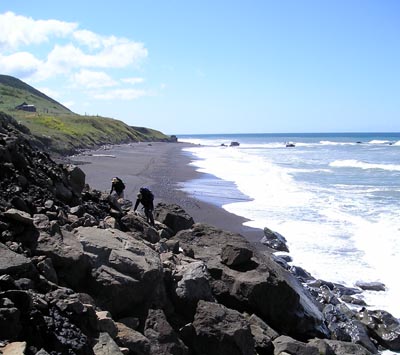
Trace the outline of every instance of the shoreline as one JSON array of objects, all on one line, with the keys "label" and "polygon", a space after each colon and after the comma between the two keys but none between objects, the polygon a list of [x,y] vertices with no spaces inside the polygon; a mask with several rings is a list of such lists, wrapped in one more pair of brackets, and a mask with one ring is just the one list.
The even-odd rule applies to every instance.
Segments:
[{"label": "shoreline", "polygon": [[71,163],[78,164],[86,175],[86,181],[91,188],[103,191],[109,191],[111,186],[111,177],[118,176],[126,183],[125,198],[135,203],[136,194],[141,186],[147,186],[152,190],[155,196],[155,205],[159,202],[170,204],[176,204],[182,207],[196,222],[209,224],[224,230],[240,234],[253,243],[262,245],[260,241],[263,236],[263,230],[249,227],[242,225],[248,220],[243,217],[230,213],[218,205],[202,201],[179,189],[179,184],[207,176],[206,174],[196,171],[195,167],[188,165],[194,159],[187,153],[183,152],[182,148],[194,146],[188,143],[176,143],[155,142],[151,143],[132,143],[124,145],[109,146],[98,150],[85,152],[79,155],[69,157]]}]

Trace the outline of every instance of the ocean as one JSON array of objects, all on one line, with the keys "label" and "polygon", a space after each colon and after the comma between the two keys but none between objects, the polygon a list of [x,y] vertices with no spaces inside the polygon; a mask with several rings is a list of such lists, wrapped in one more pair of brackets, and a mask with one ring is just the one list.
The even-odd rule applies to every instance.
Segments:
[{"label": "ocean", "polygon": [[[181,189],[199,199],[219,205],[226,210],[249,220],[246,225],[258,228],[267,227],[283,235],[286,239],[294,265],[303,267],[315,277],[353,287],[357,281],[385,283],[386,291],[381,292],[365,291],[362,295],[370,308],[386,310],[396,317],[400,318],[400,282],[397,273],[400,268],[400,133],[313,133],[309,134],[248,134],[220,135],[178,135],[178,141],[194,143],[194,147],[184,148],[185,153],[192,157],[192,164],[199,171],[205,173],[202,178],[183,183]],[[238,142],[240,146],[230,146],[232,142]],[[295,147],[286,147],[290,141]]]}]

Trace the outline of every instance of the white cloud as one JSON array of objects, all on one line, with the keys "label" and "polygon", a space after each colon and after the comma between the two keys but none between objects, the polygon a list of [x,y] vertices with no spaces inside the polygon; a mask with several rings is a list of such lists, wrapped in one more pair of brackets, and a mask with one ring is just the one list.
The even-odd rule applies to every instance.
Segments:
[{"label": "white cloud", "polygon": [[0,15],[0,49],[10,50],[14,50],[23,45],[38,44],[49,41],[50,37],[65,37],[71,34],[78,26],[76,23],[66,22],[55,20],[35,20],[29,17],[21,16],[17,15],[12,12],[7,12]]},{"label": "white cloud", "polygon": [[[143,43],[135,42],[125,38],[113,36],[103,36],[84,29],[78,29],[78,24],[53,20],[35,20],[31,18],[16,15],[10,11],[0,15],[0,55],[1,63],[6,63],[1,72],[11,74],[24,73],[23,78],[32,73],[30,79],[34,81],[42,81],[58,75],[68,75],[84,68],[124,68],[137,66],[147,57],[148,52]],[[9,62],[22,57],[23,53],[28,62],[17,60],[10,66]],[[27,47],[24,52],[11,53],[21,46]],[[51,49],[43,53],[44,49],[40,45],[45,42]],[[29,54],[29,51],[37,55]]]},{"label": "white cloud", "polygon": [[90,48],[95,49],[101,47],[103,42],[101,36],[91,31],[87,30],[78,30],[73,33],[73,37],[78,41],[78,43],[85,45]]},{"label": "white cloud", "polygon": [[110,77],[110,76],[103,72],[92,71],[86,70],[82,70],[73,76],[73,80],[75,85],[82,86],[86,88],[95,88],[108,87],[117,85],[117,82]]},{"label": "white cloud", "polygon": [[146,80],[143,78],[137,77],[134,77],[130,78],[126,78],[122,79],[123,82],[134,85],[139,84],[144,82]]},{"label": "white cloud", "polygon": [[147,91],[143,90],[131,89],[115,89],[117,90],[112,90],[104,92],[102,92],[92,93],[92,97],[96,99],[103,100],[124,100],[122,101],[130,100],[134,100],[144,96],[150,96],[150,95]]},{"label": "white cloud", "polygon": [[40,68],[43,63],[33,55],[27,52],[18,52],[13,54],[5,56],[0,54],[0,64],[1,72],[5,73],[19,77],[24,77],[29,76],[35,72]]}]

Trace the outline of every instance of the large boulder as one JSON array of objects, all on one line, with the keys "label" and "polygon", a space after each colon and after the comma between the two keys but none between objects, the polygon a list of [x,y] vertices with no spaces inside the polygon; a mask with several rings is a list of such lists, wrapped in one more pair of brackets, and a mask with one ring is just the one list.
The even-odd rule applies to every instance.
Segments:
[{"label": "large boulder", "polygon": [[52,264],[57,274],[58,281],[72,288],[78,287],[79,288],[85,287],[87,280],[90,275],[91,267],[91,259],[85,254],[82,246],[76,238],[74,234],[62,228],[58,233],[51,235],[45,232],[40,232],[40,234],[35,252],[36,255],[44,255],[48,257],[52,260]]},{"label": "large boulder", "polygon": [[150,309],[145,324],[144,335],[150,340],[150,353],[153,355],[163,355],[167,354],[180,355],[184,355],[188,354],[188,350],[186,346],[178,336],[167,320],[163,311],[159,309]]},{"label": "large boulder", "polygon": [[176,309],[181,313],[192,319],[197,306],[198,300],[215,301],[214,296],[213,298],[211,287],[209,282],[210,278],[207,268],[203,261],[193,261],[195,262],[185,264],[178,266],[174,273],[174,278],[175,280],[173,288],[173,298]]},{"label": "large boulder", "polygon": [[75,237],[81,244],[85,254],[90,258],[92,265],[92,276],[88,291],[97,301],[100,306],[109,311],[114,316],[122,316],[126,313],[132,312],[135,306],[163,303],[165,294],[161,261],[158,254],[143,242],[119,230],[103,229],[92,227],[80,227],[74,230]]},{"label": "large boulder", "polygon": [[123,355],[122,351],[120,349],[113,339],[112,339],[108,333],[100,333],[99,337],[95,343],[93,347],[93,351],[94,355]]},{"label": "large boulder", "polygon": [[160,241],[160,236],[156,229],[149,224],[141,217],[132,212],[128,212],[126,215],[121,218],[120,223],[124,230],[128,231],[134,235],[144,239],[153,244]]},{"label": "large boulder", "polygon": [[10,275],[15,278],[24,277],[29,277],[27,278],[38,276],[37,271],[30,259],[9,249],[6,245],[0,243],[0,275]]},{"label": "large boulder", "polygon": [[156,220],[167,226],[175,233],[179,232],[179,231],[191,228],[194,223],[193,218],[184,211],[180,206],[173,204],[168,205],[164,203],[159,203],[156,207],[154,213]]},{"label": "large boulder", "polygon": [[279,251],[289,252],[289,250],[286,243],[287,243],[286,239],[280,234],[269,229],[269,228],[265,227],[264,230],[264,235],[260,242],[265,245],[266,245],[272,249]]},{"label": "large boulder", "polygon": [[118,331],[118,333],[115,339],[116,343],[121,347],[127,348],[131,353],[139,355],[150,355],[150,347],[151,349],[150,341],[144,335],[137,331],[126,326],[125,324],[117,322],[116,324]]},{"label": "large boulder", "polygon": [[220,355],[255,355],[255,343],[251,331],[249,323],[242,314],[235,310],[230,309],[220,304],[204,301],[200,301],[192,324],[192,329],[191,340],[193,348],[197,354]]},{"label": "large boulder", "polygon": [[[195,224],[192,229],[179,232],[172,240],[178,240],[182,249],[192,249],[195,258],[205,262],[212,278],[211,283],[215,297],[220,302],[228,307],[255,313],[280,333],[285,333],[301,340],[316,336],[327,337],[329,332],[323,323],[323,317],[314,301],[296,278],[275,262],[271,254],[259,251],[250,244],[243,236],[218,229],[205,224]],[[252,250],[253,256],[247,263],[237,268],[229,267],[221,262],[221,252],[227,244],[242,248]]]},{"label": "large boulder", "polygon": [[69,182],[74,193],[78,196],[81,194],[85,186],[85,179],[86,177],[84,172],[77,166],[70,164],[69,164],[65,166],[65,170],[67,174],[67,178]]},{"label": "large boulder", "polygon": [[317,347],[309,344],[298,341],[287,336],[280,336],[273,341],[274,347],[274,355],[282,355],[286,354],[301,355],[320,355],[319,351]]},{"label": "large boulder", "polygon": [[355,355],[374,355],[360,344],[355,344],[350,342],[346,342],[337,340],[323,339],[312,339],[309,343],[309,345],[317,347],[319,350],[319,354],[324,355],[346,355],[350,354]]},{"label": "large boulder", "polygon": [[272,342],[280,335],[263,321],[263,320],[254,314],[248,318],[250,326],[251,332],[255,341],[255,348],[258,354],[262,355],[271,354],[273,353],[274,346]]},{"label": "large boulder", "polygon": [[370,339],[366,325],[357,319],[352,311],[348,307],[343,304],[334,305],[329,303],[323,310],[325,321],[331,332],[331,338],[337,340],[344,341],[348,341],[353,343],[362,345],[365,348],[372,353],[377,353],[377,349],[375,345]]},{"label": "large boulder", "polygon": [[365,325],[367,326],[369,332],[373,338],[377,340],[379,344],[390,350],[400,352],[400,321],[387,312],[382,310],[368,310],[363,308],[358,312],[356,313],[356,317]]}]

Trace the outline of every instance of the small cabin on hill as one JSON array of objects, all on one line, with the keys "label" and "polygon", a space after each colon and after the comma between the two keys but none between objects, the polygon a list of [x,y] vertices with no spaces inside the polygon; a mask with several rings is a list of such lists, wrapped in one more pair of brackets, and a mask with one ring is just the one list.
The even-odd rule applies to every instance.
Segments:
[{"label": "small cabin on hill", "polygon": [[23,102],[23,103],[15,107],[15,109],[20,110],[31,112],[36,112],[36,108],[35,105],[29,104],[28,104],[25,102]]}]

